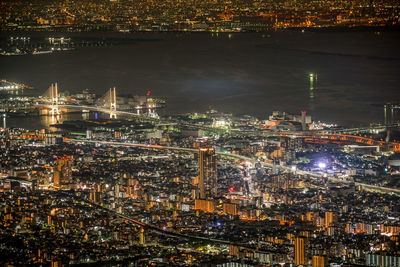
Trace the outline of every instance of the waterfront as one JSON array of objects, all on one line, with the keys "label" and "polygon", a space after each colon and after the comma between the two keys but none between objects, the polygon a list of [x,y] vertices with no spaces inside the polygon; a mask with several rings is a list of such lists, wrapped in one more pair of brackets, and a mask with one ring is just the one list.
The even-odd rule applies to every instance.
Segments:
[{"label": "waterfront", "polygon": [[[389,100],[399,98],[398,87],[400,80],[399,32],[385,32],[379,35],[372,32],[302,32],[288,31],[284,32],[233,34],[210,33],[196,34],[159,33],[130,35],[111,34],[115,37],[152,40],[143,42],[135,41],[109,47],[91,47],[52,54],[3,57],[0,69],[3,76],[12,80],[24,82],[34,87],[33,94],[41,94],[47,89],[51,82],[58,81],[61,89],[75,93],[87,88],[100,95],[112,86],[116,86],[121,94],[144,94],[149,88],[155,96],[167,97],[167,108],[163,111],[169,113],[203,111],[211,106],[220,111],[255,115],[263,119],[273,110],[286,110],[295,114],[305,108],[318,119],[350,126],[383,121],[382,104]],[[308,76],[310,72],[318,74],[317,85],[311,95]]]},{"label": "waterfront", "polygon": [[[23,128],[32,130],[33,129],[47,129],[51,131],[57,131],[60,130],[50,125],[52,125],[60,123],[71,120],[84,120],[88,119],[95,120],[96,118],[96,113],[81,113],[75,112],[77,113],[67,113],[60,116],[52,116],[44,115],[40,116],[38,115],[16,116],[8,116],[6,121],[7,127],[16,128]],[[99,117],[104,115],[98,114],[97,116]]]}]

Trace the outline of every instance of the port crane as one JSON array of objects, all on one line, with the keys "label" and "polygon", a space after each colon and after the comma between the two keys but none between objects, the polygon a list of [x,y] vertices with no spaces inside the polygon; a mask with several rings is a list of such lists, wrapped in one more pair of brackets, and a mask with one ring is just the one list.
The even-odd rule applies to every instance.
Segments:
[{"label": "port crane", "polygon": [[33,87],[27,85],[22,83],[18,83],[6,80],[7,79],[1,79],[0,82],[13,86],[17,86],[16,87],[21,89],[21,94],[23,95],[24,88],[25,89],[33,89]]}]

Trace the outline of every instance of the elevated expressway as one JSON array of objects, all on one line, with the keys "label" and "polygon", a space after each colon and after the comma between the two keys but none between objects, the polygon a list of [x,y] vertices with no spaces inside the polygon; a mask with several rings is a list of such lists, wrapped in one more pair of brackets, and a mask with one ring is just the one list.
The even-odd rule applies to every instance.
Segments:
[{"label": "elevated expressway", "polygon": [[293,132],[289,133],[281,132],[270,132],[265,134],[264,136],[277,137],[300,138],[307,142],[312,143],[324,143],[347,144],[357,144],[369,146],[374,147],[378,147],[379,149],[383,149],[387,151],[400,152],[400,142],[386,142],[382,140],[378,140],[365,136],[348,134],[344,133],[335,133],[313,132]]},{"label": "elevated expressway", "polygon": [[375,125],[362,127],[348,128],[339,129],[325,130],[319,131],[321,130],[314,130],[315,132],[332,133],[340,133],[355,134],[377,132],[382,132],[388,130],[386,129],[396,128],[400,127],[400,123],[394,123],[390,125]]}]

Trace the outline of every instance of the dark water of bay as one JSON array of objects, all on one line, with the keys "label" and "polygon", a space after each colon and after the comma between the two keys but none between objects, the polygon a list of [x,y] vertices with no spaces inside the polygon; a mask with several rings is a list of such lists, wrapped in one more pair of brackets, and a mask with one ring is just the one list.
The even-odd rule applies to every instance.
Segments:
[{"label": "dark water of bay", "polygon": [[[5,123],[7,127],[16,128],[22,128],[31,130],[42,129],[46,129],[55,132],[62,130],[60,128],[54,127],[56,123],[57,124],[61,124],[65,121],[88,120],[106,119],[108,118],[107,114],[96,113],[92,112],[88,113],[80,113],[76,112],[72,113],[63,114],[59,116],[49,116],[45,115],[41,116],[23,116],[25,117],[18,116],[14,116],[10,115],[5,118]],[[4,117],[1,122],[1,127],[4,127]],[[87,129],[82,129],[83,133]]]},{"label": "dark water of bay", "polygon": [[[166,98],[167,106],[163,113],[203,112],[210,107],[223,112],[254,115],[260,118],[266,118],[274,109],[297,114],[305,108],[315,119],[351,126],[365,125],[371,122],[381,122],[383,118],[383,105],[386,101],[400,101],[400,32],[383,32],[379,34],[372,32],[317,32],[281,31],[283,32],[216,34],[206,33],[196,34],[156,33],[142,34],[103,34],[118,40],[136,40],[107,47],[91,47],[52,54],[0,57],[0,69],[1,77],[10,80],[23,82],[34,87],[33,93],[38,95],[45,91],[51,83],[57,81],[61,89],[75,93],[87,88],[97,94],[101,94],[114,85],[120,94],[143,94],[150,88],[154,96]],[[309,73],[315,73],[319,76],[316,88],[310,92]],[[87,38],[103,37],[101,33],[87,34]],[[85,38],[84,33],[71,36]],[[50,33],[46,35],[62,35]]]}]

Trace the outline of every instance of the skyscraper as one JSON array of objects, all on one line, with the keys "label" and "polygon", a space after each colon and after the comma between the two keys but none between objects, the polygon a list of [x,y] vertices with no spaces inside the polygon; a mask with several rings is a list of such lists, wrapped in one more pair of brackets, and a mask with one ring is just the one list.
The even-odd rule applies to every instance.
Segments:
[{"label": "skyscraper", "polygon": [[217,165],[216,160],[215,149],[207,147],[208,148],[200,148],[199,151],[198,161],[199,167],[199,192],[200,190],[199,198],[202,199],[212,198],[216,196],[217,190]]},{"label": "skyscraper", "polygon": [[64,157],[58,158],[56,161],[56,166],[54,167],[54,171],[53,180],[54,186],[60,186],[71,183],[72,179],[72,166],[73,158],[72,156],[68,157],[66,156]]}]

